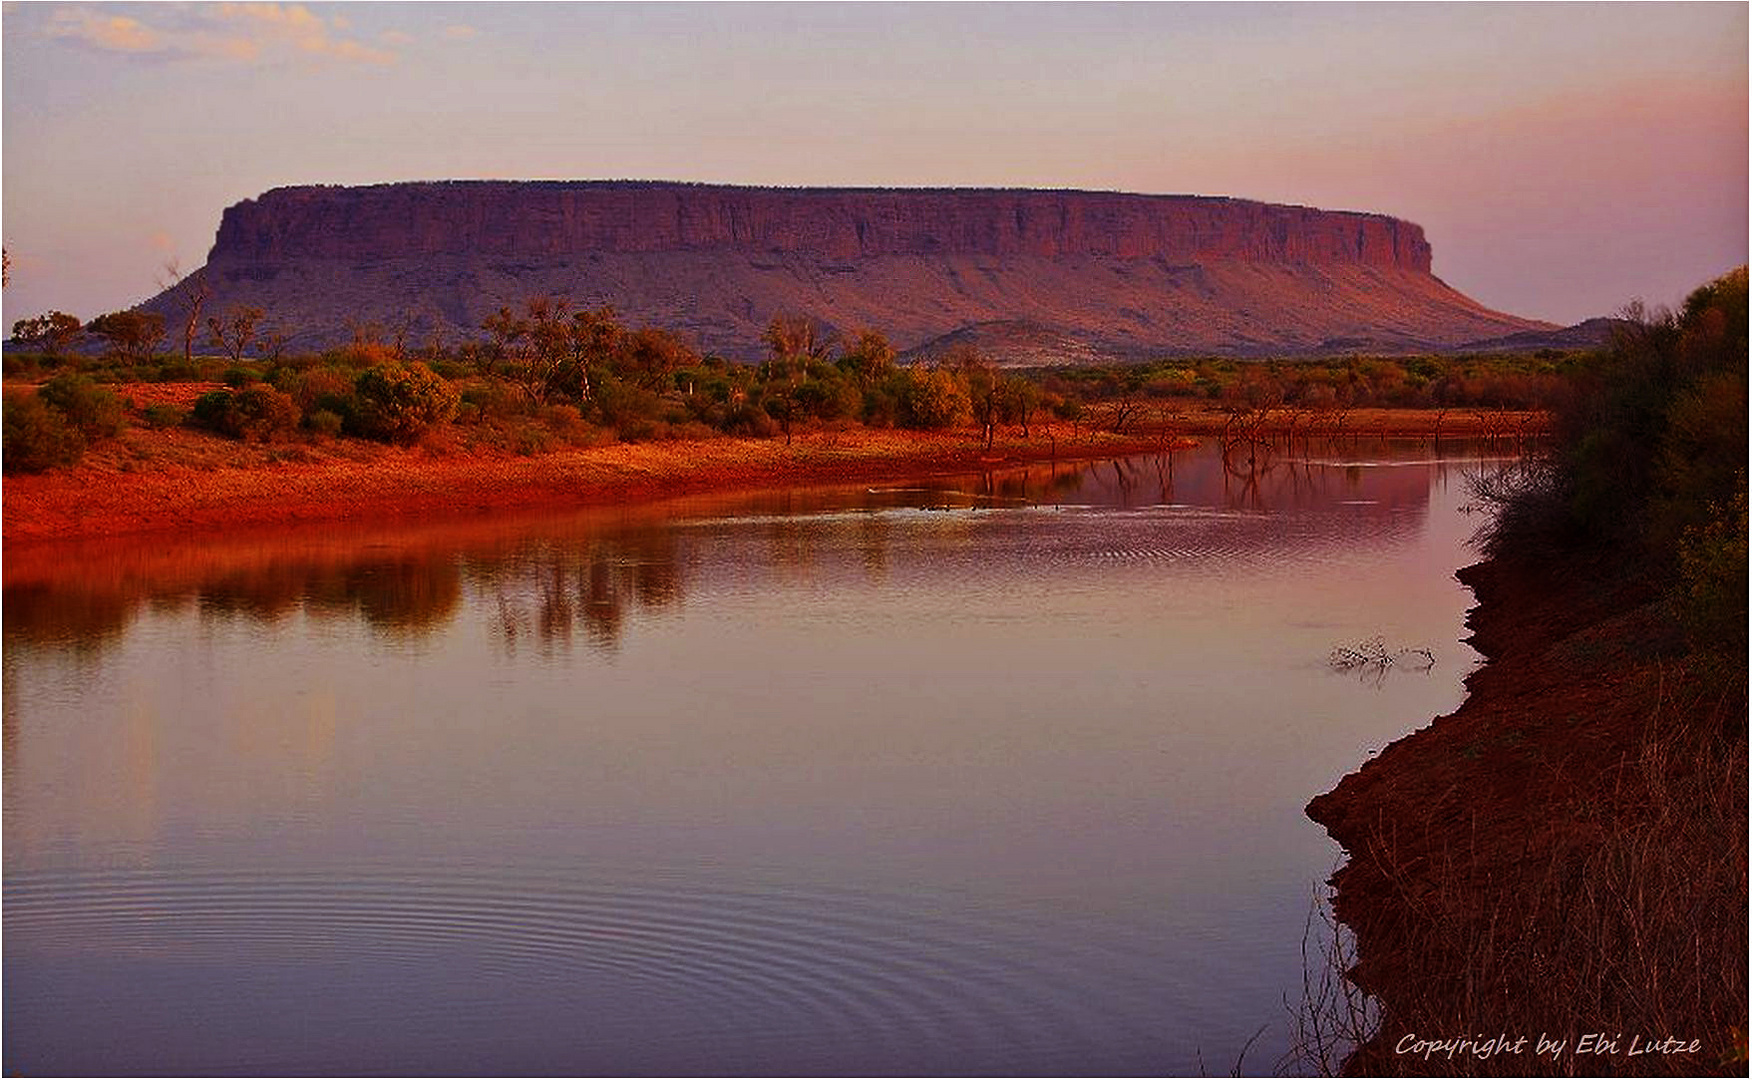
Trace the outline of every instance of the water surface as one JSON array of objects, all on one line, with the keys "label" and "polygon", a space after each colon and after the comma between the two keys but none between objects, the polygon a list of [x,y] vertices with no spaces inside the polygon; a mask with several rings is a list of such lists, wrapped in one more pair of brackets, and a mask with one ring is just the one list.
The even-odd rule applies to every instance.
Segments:
[{"label": "water surface", "polygon": [[[1418,447],[1368,444],[1273,460],[1263,473],[1225,466],[1213,450],[869,487],[780,492],[606,511],[80,547],[7,559],[4,625],[4,1068],[8,1073],[1167,1074],[1227,1071],[1258,1030],[1242,1069],[1270,1073],[1285,1050],[1311,899],[1340,854],[1301,808],[1387,741],[1456,706],[1474,654],[1463,644],[1467,462]],[[1372,638],[1433,651],[1434,670],[1334,673],[1330,649]]]}]

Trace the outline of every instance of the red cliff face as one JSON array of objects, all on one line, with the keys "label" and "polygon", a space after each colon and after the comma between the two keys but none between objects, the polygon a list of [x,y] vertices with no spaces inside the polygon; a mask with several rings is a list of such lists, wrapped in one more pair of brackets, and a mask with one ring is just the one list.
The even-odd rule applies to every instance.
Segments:
[{"label": "red cliff face", "polygon": [[353,260],[452,255],[552,258],[580,254],[718,250],[798,254],[844,261],[893,255],[1163,258],[1176,263],[1222,261],[1321,266],[1360,266],[1428,273],[1431,254],[1420,227],[1388,217],[1217,198],[1064,191],[940,189],[792,189],[625,182],[481,182],[279,188],[225,211],[213,259],[265,262],[312,258]]},{"label": "red cliff face", "polygon": [[[1248,356],[1444,348],[1544,326],[1483,308],[1430,275],[1431,250],[1419,226],[1384,216],[1204,197],[1038,190],[757,188],[646,182],[470,182],[279,188],[226,210],[206,270],[216,308],[238,303],[261,307],[295,349],[316,349],[348,341],[353,326],[379,325],[450,344],[482,336],[482,321],[500,307],[555,294],[586,306],[613,305],[628,324],[691,332],[701,349],[743,360],[761,355],[761,331],[776,313],[811,316],[836,329],[882,329],[899,348],[930,351],[946,336],[974,343],[1002,362],[1045,364],[1185,354]],[[174,300],[160,296],[145,305],[174,316]]]}]

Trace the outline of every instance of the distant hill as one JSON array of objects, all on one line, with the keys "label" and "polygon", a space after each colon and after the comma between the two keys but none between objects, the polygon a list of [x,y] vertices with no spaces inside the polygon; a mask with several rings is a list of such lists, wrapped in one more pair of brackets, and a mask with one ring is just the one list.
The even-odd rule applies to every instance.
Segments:
[{"label": "distant hill", "polygon": [[1545,330],[1528,330],[1502,336],[1467,343],[1453,351],[1471,353],[1506,352],[1528,352],[1544,349],[1570,350],[1599,348],[1610,344],[1615,327],[1630,325],[1623,320],[1603,317],[1596,317],[1566,328]]},{"label": "distant hill", "polygon": [[[903,350],[969,339],[1005,363],[1088,362],[1183,354],[1258,356],[1334,351],[1441,351],[1557,327],[1486,309],[1430,274],[1431,250],[1419,226],[1390,217],[1220,198],[1048,190],[758,188],[650,182],[458,181],[350,187],[283,187],[226,209],[205,269],[213,288],[209,312],[237,303],[261,307],[298,349],[344,344],[359,323],[406,328],[414,341],[478,339],[486,315],[534,295],[560,294],[581,305],[612,304],[630,326],[655,325],[691,333],[700,348],[735,359],[761,355],[760,332],[775,313],[807,314],[836,329],[880,328]],[[175,301],[162,294],[145,304],[175,322]]]}]

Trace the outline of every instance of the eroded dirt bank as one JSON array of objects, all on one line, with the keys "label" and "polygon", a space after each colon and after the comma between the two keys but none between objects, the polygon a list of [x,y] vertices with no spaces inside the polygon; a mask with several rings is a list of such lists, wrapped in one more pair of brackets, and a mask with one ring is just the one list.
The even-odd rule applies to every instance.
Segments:
[{"label": "eroded dirt bank", "polygon": [[1606,565],[1497,558],[1460,572],[1479,600],[1467,623],[1487,662],[1467,678],[1469,697],[1459,710],[1398,741],[1307,808],[1349,854],[1333,881],[1335,915],[1355,933],[1358,962],[1350,978],[1380,1002],[1383,1019],[1377,1034],[1344,1064],[1346,1073],[1370,1075],[1744,1075],[1746,1066],[1746,754],[1744,681],[1714,679],[1689,656],[1668,608],[1646,585],[1631,585]]}]

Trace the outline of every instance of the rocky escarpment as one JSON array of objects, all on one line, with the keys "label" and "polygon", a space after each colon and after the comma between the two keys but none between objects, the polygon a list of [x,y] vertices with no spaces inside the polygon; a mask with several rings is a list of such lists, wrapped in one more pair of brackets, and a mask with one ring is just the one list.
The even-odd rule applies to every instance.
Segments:
[{"label": "rocky escarpment", "polygon": [[[693,333],[701,347],[733,358],[758,355],[760,331],[777,312],[808,314],[835,328],[878,327],[907,349],[956,333],[1017,362],[1194,353],[1245,355],[1334,350],[1443,348],[1544,326],[1476,305],[1431,275],[1431,249],[1419,226],[1389,217],[1218,198],[1040,190],[756,188],[669,183],[480,181],[276,189],[226,209],[206,269],[215,304],[260,305],[299,347],[344,342],[352,326],[374,323],[452,342],[480,335],[481,321],[496,308],[536,295],[564,295],[583,305],[612,304],[632,325],[658,325]],[[147,303],[171,313],[175,301],[161,296]]]}]

